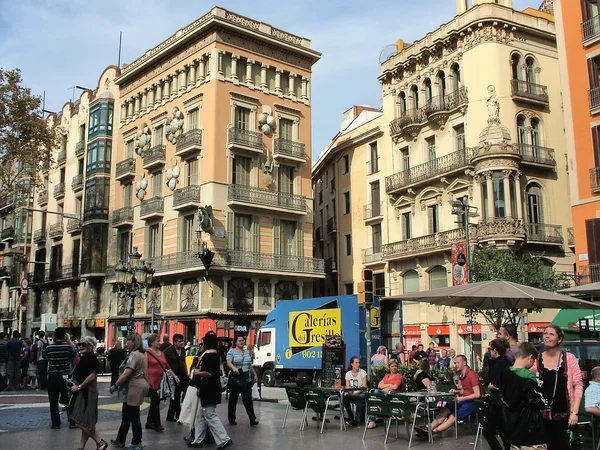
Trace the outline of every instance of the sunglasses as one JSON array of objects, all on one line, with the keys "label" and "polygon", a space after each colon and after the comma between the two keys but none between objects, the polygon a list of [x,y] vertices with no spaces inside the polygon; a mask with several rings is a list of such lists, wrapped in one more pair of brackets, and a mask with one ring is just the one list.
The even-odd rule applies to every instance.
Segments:
[{"label": "sunglasses", "polygon": [[89,345],[85,343],[84,343],[80,343],[76,345],[79,347],[85,347]]}]

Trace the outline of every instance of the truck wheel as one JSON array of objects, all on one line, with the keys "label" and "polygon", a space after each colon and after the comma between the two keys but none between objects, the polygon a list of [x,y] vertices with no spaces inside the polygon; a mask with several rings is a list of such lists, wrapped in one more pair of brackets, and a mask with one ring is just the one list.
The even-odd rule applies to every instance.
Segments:
[{"label": "truck wheel", "polygon": [[275,377],[272,369],[267,369],[263,371],[262,376],[262,384],[267,387],[273,387],[275,384]]}]

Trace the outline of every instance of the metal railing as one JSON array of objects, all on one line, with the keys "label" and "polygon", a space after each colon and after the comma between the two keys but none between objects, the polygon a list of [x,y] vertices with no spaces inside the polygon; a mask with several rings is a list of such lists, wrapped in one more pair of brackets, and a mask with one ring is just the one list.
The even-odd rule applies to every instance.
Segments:
[{"label": "metal railing", "polygon": [[186,150],[191,147],[198,146],[199,148],[202,144],[202,130],[198,129],[194,129],[182,134],[182,135],[177,138],[176,147],[176,153],[182,152]]},{"label": "metal railing", "polygon": [[40,191],[38,195],[38,204],[41,206],[46,205],[48,202],[48,192],[46,191]]},{"label": "metal railing", "polygon": [[382,259],[382,248],[381,246],[378,248],[367,248],[362,250],[362,263],[365,264],[380,262]]},{"label": "metal railing", "polygon": [[461,86],[459,89],[446,95],[444,100],[446,109],[451,110],[460,106],[468,103],[468,90],[466,86]]},{"label": "metal railing", "polygon": [[525,223],[526,235],[528,241],[563,244],[564,242],[564,238],[562,234],[562,226],[557,225],[530,223]]},{"label": "metal railing", "polygon": [[600,167],[594,167],[590,169],[590,184],[591,188],[594,193],[600,193]]},{"label": "metal railing", "polygon": [[[44,279],[47,281],[66,280],[71,278],[75,278],[79,277],[80,270],[78,264],[72,264],[68,265],[65,265],[58,267],[51,268],[46,270],[44,274]],[[41,280],[35,280],[38,281],[43,281]]]},{"label": "metal railing", "polygon": [[526,234],[526,230],[524,222],[520,219],[504,218],[496,218],[492,219],[482,220],[476,225],[477,233],[477,238],[485,240],[489,238],[494,238],[506,236],[514,238],[524,238]]},{"label": "metal railing", "polygon": [[229,186],[228,191],[228,201],[238,201],[255,205],[280,208],[303,212],[307,211],[306,197],[300,195],[281,192],[276,192],[264,189],[243,185],[234,184]]},{"label": "metal railing", "polygon": [[448,154],[422,164],[413,167],[386,177],[386,194],[412,184],[430,179],[446,173],[464,168],[470,164],[476,150],[472,148],[467,148]]},{"label": "metal railing", "polygon": [[590,110],[592,110],[600,107],[600,87],[594,87],[588,91],[589,102],[589,106]]},{"label": "metal railing", "polygon": [[72,190],[77,190],[83,187],[83,174],[78,174],[80,175],[77,175],[72,178],[72,182],[71,184]]},{"label": "metal railing", "polygon": [[380,171],[379,162],[379,158],[377,158],[367,162],[367,175],[370,175],[376,173]]},{"label": "metal railing", "polygon": [[67,233],[72,234],[77,233],[81,231],[81,220],[79,219],[68,219],[66,229]]},{"label": "metal railing", "polygon": [[75,153],[77,157],[82,156],[85,152],[85,142],[83,139],[76,144],[75,151]]},{"label": "metal railing", "polygon": [[127,222],[133,222],[134,218],[134,207],[123,207],[113,211],[112,216],[112,226],[117,226],[123,224]]},{"label": "metal railing", "polygon": [[567,227],[568,239],[568,245],[570,246],[574,246],[575,244],[574,228],[570,227],[568,229]]},{"label": "metal railing", "polygon": [[380,203],[376,203],[364,205],[364,215],[363,213],[364,220],[368,220],[382,215],[382,210],[383,202],[378,202]]},{"label": "metal railing", "polygon": [[147,216],[153,214],[164,214],[164,202],[162,197],[155,197],[147,200],[142,201],[140,209],[140,216]]},{"label": "metal railing", "polygon": [[45,242],[46,241],[47,233],[46,229],[42,228],[43,229],[39,229],[35,230],[34,234],[33,239],[35,243]]},{"label": "metal railing", "polygon": [[148,150],[144,155],[143,160],[143,165],[145,166],[156,163],[164,163],[166,155],[166,145],[156,145]]},{"label": "metal railing", "polygon": [[[451,244],[458,241],[464,240],[466,235],[464,228],[458,228],[452,230],[436,233],[383,245],[381,252],[383,259],[391,259],[430,252],[450,248]],[[475,226],[470,227],[470,236],[475,237],[476,231]]]},{"label": "metal railing", "polygon": [[596,16],[582,23],[581,25],[583,41],[584,43],[589,40],[595,37],[600,35],[600,16]]},{"label": "metal railing", "polygon": [[0,234],[1,239],[6,239],[13,238],[13,240],[15,236],[15,232],[14,227],[10,226],[3,229]]},{"label": "metal railing", "polygon": [[[295,272],[317,274],[324,274],[324,260],[310,257],[284,255],[218,248],[211,248],[215,254],[211,267],[218,267],[227,268],[232,267],[274,271]],[[157,274],[188,268],[200,270],[203,266],[198,257],[198,252],[192,251],[187,251],[146,259],[151,263]]]},{"label": "metal railing", "polygon": [[135,160],[134,158],[128,158],[116,164],[115,175],[117,178],[128,175],[134,176],[136,167]]},{"label": "metal railing", "polygon": [[14,204],[14,195],[8,194],[0,196],[0,210],[4,209]]},{"label": "metal railing", "polygon": [[54,186],[53,194],[54,198],[58,198],[64,196],[65,192],[65,183],[63,182]]},{"label": "metal railing", "polygon": [[177,190],[173,193],[173,207],[175,207],[190,203],[200,203],[200,185],[190,185],[184,187]]},{"label": "metal railing", "polygon": [[556,166],[555,154],[554,149],[543,147],[537,145],[525,144],[518,143],[517,145],[523,161],[528,162],[547,165]]},{"label": "metal railing", "polygon": [[291,157],[304,160],[306,159],[305,148],[305,143],[297,142],[281,138],[276,138],[274,144],[274,156],[278,156],[278,155]]},{"label": "metal railing", "polygon": [[327,230],[328,235],[337,231],[337,227],[335,219],[335,217],[331,217],[327,219],[327,225],[326,223]]},{"label": "metal railing", "polygon": [[596,263],[592,263],[594,264],[590,264],[583,266],[579,266],[577,275],[578,285],[585,284],[596,282],[600,282],[600,264]]},{"label": "metal railing", "polygon": [[66,162],[67,154],[66,150],[63,150],[58,153],[57,158],[56,160],[58,165],[64,164]]},{"label": "metal railing", "polygon": [[240,129],[232,127],[228,129],[228,145],[238,145],[262,151],[263,147],[262,133],[254,131]]},{"label": "metal railing", "polygon": [[525,80],[512,79],[511,82],[512,95],[518,97],[525,98],[546,103],[550,102],[549,101],[549,97],[547,87],[548,86],[532,83]]},{"label": "metal railing", "polygon": [[326,259],[324,265],[325,274],[326,273],[330,273],[338,270],[337,266],[337,262],[334,257],[329,257],[331,258]]},{"label": "metal railing", "polygon": [[62,237],[64,232],[63,226],[62,222],[61,222],[50,225],[48,229],[48,235],[50,239],[54,239]]}]

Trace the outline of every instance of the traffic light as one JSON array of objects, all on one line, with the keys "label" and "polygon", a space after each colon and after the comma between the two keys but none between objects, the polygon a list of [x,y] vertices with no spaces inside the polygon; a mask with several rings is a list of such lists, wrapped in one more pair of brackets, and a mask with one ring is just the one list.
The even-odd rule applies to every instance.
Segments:
[{"label": "traffic light", "polygon": [[362,282],[359,282],[357,287],[358,293],[358,304],[364,304],[370,305],[373,303],[374,295],[373,270],[368,269],[362,269]]}]

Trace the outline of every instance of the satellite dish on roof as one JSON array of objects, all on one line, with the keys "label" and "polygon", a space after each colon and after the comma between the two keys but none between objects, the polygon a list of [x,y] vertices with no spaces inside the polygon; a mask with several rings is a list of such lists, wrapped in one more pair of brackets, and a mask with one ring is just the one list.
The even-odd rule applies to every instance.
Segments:
[{"label": "satellite dish on roof", "polygon": [[379,57],[379,63],[381,64],[384,62],[392,56],[394,56],[397,52],[396,44],[391,44],[384,47],[383,48],[380,52]]}]

